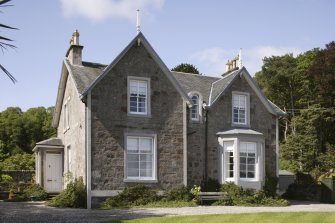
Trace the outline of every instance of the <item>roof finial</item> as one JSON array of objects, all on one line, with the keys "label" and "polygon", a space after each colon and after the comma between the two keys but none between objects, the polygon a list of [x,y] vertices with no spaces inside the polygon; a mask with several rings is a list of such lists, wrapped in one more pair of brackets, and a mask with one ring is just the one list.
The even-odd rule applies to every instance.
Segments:
[{"label": "roof finial", "polygon": [[136,12],[137,10],[137,19],[136,26],[137,34],[141,33],[140,32],[140,22],[139,11],[141,10],[137,9]]},{"label": "roof finial", "polygon": [[238,66],[240,70],[242,67],[242,48],[240,48],[239,53],[239,59]]}]

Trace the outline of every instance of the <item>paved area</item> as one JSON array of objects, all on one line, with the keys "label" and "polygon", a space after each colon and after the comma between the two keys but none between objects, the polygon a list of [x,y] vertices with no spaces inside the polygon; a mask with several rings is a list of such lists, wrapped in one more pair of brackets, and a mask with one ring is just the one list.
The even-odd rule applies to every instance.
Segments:
[{"label": "paved area", "polygon": [[76,209],[65,209],[48,207],[39,202],[0,202],[0,223],[15,222],[35,222],[33,223],[44,222],[50,223],[59,222],[100,222],[118,219],[129,219],[147,217],[172,216],[181,215],[222,214],[246,213],[263,212],[335,212],[335,205],[304,202],[292,202],[292,205],[287,207],[241,207],[219,206],[206,206],[177,208],[159,208],[137,209],[109,210],[98,210]]}]

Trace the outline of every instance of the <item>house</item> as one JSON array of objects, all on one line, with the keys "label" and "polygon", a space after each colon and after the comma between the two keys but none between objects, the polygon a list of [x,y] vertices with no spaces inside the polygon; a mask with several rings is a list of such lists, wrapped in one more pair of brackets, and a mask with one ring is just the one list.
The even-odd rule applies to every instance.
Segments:
[{"label": "house", "polygon": [[73,34],[70,46],[63,61],[53,121],[53,126],[57,128],[57,137],[37,143],[34,149],[36,156],[36,181],[50,192],[58,192],[64,188],[67,173],[71,173],[73,178],[83,177],[87,190],[87,203],[89,208],[108,196],[115,195],[126,186],[139,183],[148,185],[161,191],[172,186],[200,184],[203,179],[213,178],[222,183],[231,181],[244,187],[259,189],[264,184],[265,174],[278,175],[278,118],[286,114],[268,100],[256,84],[238,57],[227,63],[228,72],[219,77],[215,77],[170,71],[157,54],[143,34],[139,32],[124,50],[108,65],[82,61],[82,47],[79,43],[79,34],[76,30]]}]

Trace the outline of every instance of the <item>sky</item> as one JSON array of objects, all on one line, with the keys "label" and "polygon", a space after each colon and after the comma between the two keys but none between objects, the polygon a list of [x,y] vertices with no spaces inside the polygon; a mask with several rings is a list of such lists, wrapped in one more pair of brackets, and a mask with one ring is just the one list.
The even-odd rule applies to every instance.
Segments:
[{"label": "sky", "polygon": [[69,46],[69,41],[76,28],[80,34],[80,44],[84,46],[83,53],[83,60],[105,64],[110,64],[113,60],[127,45],[136,36],[136,9],[140,9],[140,20],[142,32],[166,65],[171,68],[181,63],[192,63],[201,73],[211,76],[219,76],[224,73],[227,60],[234,58],[242,47],[242,62],[251,75],[260,70],[262,65],[262,58],[290,53],[297,55],[313,48],[324,48],[327,43],[335,40],[335,31],[334,27],[335,17],[335,0],[208,0],[204,1],[198,0],[55,0],[51,1],[39,0],[11,0],[11,7],[0,7],[0,23],[19,28],[19,30],[12,30],[0,29],[0,35],[12,38],[17,48],[3,51],[0,55],[0,63],[15,76],[18,82],[14,85],[5,74],[0,73],[0,112],[9,107],[19,107],[24,111],[30,108],[42,106],[47,107],[55,105],[62,63]]}]

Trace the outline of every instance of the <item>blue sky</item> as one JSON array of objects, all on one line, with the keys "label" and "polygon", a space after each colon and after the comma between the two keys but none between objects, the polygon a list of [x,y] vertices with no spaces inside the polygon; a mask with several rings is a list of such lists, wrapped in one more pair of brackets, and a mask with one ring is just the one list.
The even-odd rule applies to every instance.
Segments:
[{"label": "blue sky", "polygon": [[194,64],[202,73],[217,77],[224,72],[226,62],[238,54],[238,50],[242,47],[243,63],[252,75],[261,68],[264,56],[279,55],[290,53],[296,54],[315,48],[324,48],[325,44],[335,40],[335,31],[334,27],[335,17],[335,1],[329,0],[211,0],[204,1],[196,0],[55,0],[51,1],[39,0],[12,0],[13,7],[1,8],[0,21],[5,24],[19,28],[21,30],[15,31],[1,29],[1,35],[13,38],[18,49],[0,52],[1,62],[17,79],[19,83],[13,84],[4,74],[0,73],[0,112],[11,106],[19,106],[23,110],[33,107],[42,106],[47,107],[55,105],[57,91],[60,75],[61,64],[69,45],[70,38],[74,30],[78,28],[80,35],[80,44],[84,46],[83,55],[83,60],[108,64],[115,58],[136,34],[136,9],[141,8],[141,30],[164,62],[170,69],[181,62]]}]

